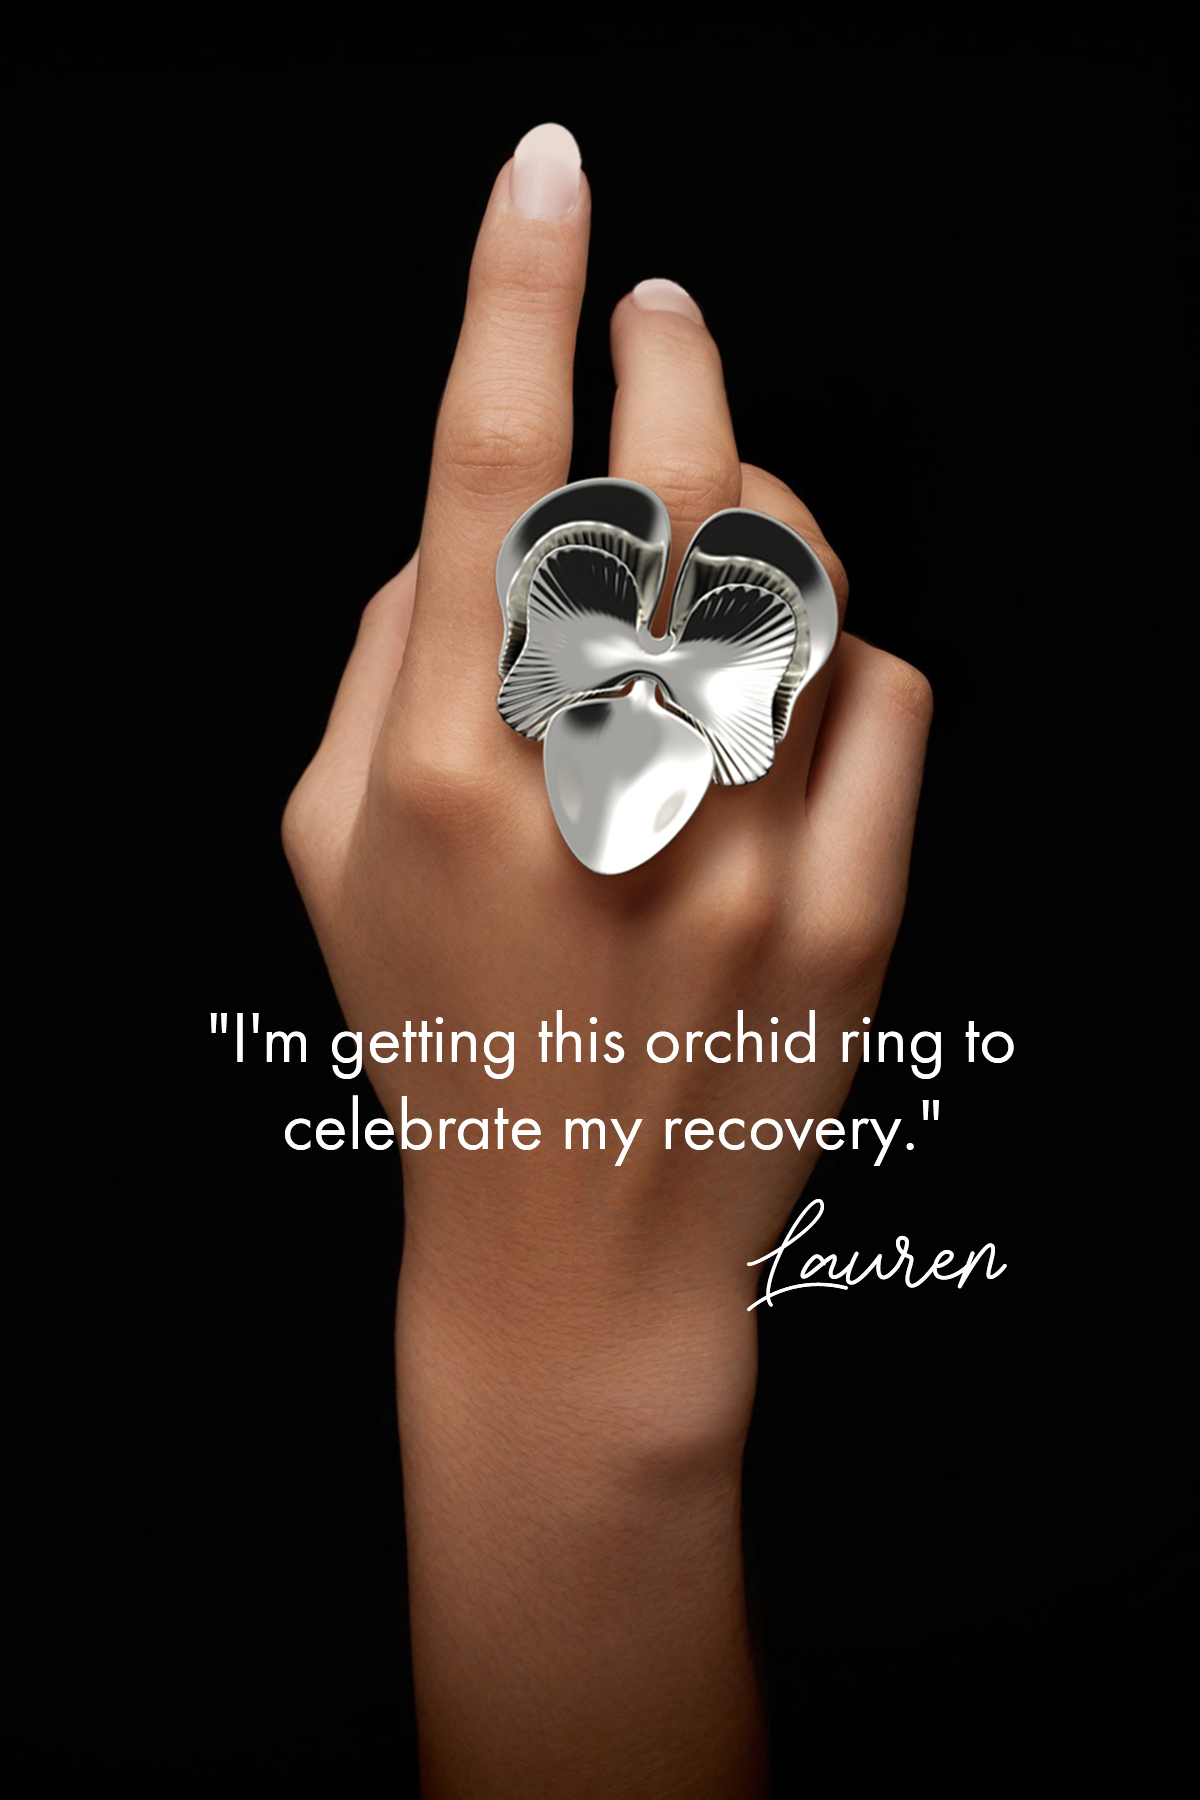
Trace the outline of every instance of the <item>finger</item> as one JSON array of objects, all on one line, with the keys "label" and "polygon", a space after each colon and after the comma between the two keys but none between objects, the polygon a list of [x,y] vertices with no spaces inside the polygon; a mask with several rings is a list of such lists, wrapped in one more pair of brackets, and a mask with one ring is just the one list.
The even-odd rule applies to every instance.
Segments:
[{"label": "finger", "polygon": [[495,559],[506,531],[534,500],[567,481],[572,435],[572,372],[577,321],[584,286],[590,208],[575,141],[562,126],[544,124],[527,135],[498,177],[476,243],[461,334],[438,419],[422,542],[422,561],[407,664],[399,695],[437,721],[494,708],[501,626],[494,586]]},{"label": "finger", "polygon": [[321,745],[290,801],[284,836],[302,854],[319,846],[324,862],[334,863],[348,838],[367,786],[370,761],[404,657],[416,587],[418,559],[417,555],[375,595],[362,614],[354,646],[343,673]]},{"label": "finger", "polygon": [[612,356],[617,385],[610,439],[610,475],[647,484],[663,499],[672,521],[672,556],[663,596],[668,598],[680,561],[695,530],[712,513],[741,503],[741,475],[719,353],[694,300],[672,281],[651,280],[640,283],[615,309],[611,329]]},{"label": "finger", "polygon": [[836,893],[868,917],[890,909],[897,915],[884,921],[892,931],[898,925],[932,709],[932,695],[927,679],[911,666],[848,635],[843,635],[833,658],[832,678],[809,778],[807,803],[809,826]]},{"label": "finger", "polygon": [[[839,631],[844,620],[848,597],[848,583],[843,565],[826,540],[812,512],[783,481],[754,465],[742,464],[742,506],[777,518],[806,540],[820,560],[830,579],[838,604]],[[776,767],[798,797],[803,798],[807,784],[809,767],[832,674],[833,657],[797,698],[786,737],[776,750]]]},{"label": "finger", "polygon": [[417,587],[418,557],[415,553],[406,566],[375,595],[363,612],[355,642],[333,704],[323,746],[330,757],[365,774],[405,653]]}]

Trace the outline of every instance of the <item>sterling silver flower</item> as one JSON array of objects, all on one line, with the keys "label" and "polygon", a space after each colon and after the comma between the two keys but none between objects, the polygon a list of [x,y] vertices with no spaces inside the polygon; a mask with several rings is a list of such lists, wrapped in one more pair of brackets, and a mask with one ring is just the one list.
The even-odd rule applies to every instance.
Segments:
[{"label": "sterling silver flower", "polygon": [[781,522],[751,510],[732,509],[713,515],[696,533],[679,570],[664,637],[650,634],[670,553],[670,520],[658,495],[637,483],[605,479],[570,484],[539,501],[510,529],[497,559],[496,581],[506,628],[500,663],[499,713],[514,730],[544,744],[544,768],[551,807],[564,839],[578,859],[597,873],[616,874],[645,863],[682,830],[712,782],[742,786],[768,773],[800,691],[827,660],[837,635],[837,607],[830,580],[809,545]]}]

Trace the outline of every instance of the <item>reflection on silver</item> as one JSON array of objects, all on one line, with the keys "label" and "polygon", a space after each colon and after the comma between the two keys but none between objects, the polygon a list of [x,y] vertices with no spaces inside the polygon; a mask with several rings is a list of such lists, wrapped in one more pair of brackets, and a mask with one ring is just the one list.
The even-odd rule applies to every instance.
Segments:
[{"label": "reflection on silver", "polygon": [[714,767],[713,752],[703,735],[656,703],[653,682],[639,678],[627,695],[569,705],[552,716],[544,736],[544,769],[551,806],[563,837],[579,860],[598,873],[618,874],[643,862],[672,839],[689,820],[711,783]]},{"label": "reflection on silver", "polygon": [[545,775],[554,816],[569,847],[586,866],[600,873],[620,873],[647,861],[684,827],[711,782],[742,785],[767,774],[798,694],[828,658],[837,634],[837,604],[823,566],[803,539],[775,519],[741,508],[715,514],[697,532],[680,569],[663,638],[650,634],[669,556],[670,528],[665,508],[653,491],[632,482],[597,480],[573,484],[542,499],[513,526],[501,547],[495,578],[507,629],[500,659],[499,711],[513,729],[544,744]]}]

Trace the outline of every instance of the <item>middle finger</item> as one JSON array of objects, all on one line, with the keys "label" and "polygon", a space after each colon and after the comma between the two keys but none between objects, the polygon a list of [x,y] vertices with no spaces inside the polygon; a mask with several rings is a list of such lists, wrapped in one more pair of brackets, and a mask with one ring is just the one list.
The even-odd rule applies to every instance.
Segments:
[{"label": "middle finger", "polygon": [[672,554],[663,596],[665,606],[681,559],[694,532],[712,513],[741,504],[741,473],[718,350],[694,301],[672,281],[653,280],[640,283],[615,309],[611,331],[613,363],[617,382],[610,441],[610,475],[643,483],[660,495],[672,519]]}]

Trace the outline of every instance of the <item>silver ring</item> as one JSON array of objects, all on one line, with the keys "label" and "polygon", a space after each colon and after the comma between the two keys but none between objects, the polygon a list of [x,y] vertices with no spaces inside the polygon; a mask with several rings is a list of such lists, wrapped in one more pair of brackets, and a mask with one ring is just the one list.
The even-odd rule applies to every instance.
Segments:
[{"label": "silver ring", "polygon": [[638,483],[605,478],[570,484],[540,499],[509,529],[497,558],[496,583],[505,625],[498,710],[514,731],[543,744],[546,785],[555,820],[573,855],[597,874],[618,874],[647,862],[685,827],[711,783],[742,786],[766,775],[788,727],[797,696],[829,658],[837,636],[837,603],[829,578],[811,547],[794,531],[767,515],[739,507],[714,514],[698,529],[683,560],[671,599],[667,633],[655,638],[649,629],[662,591],[670,550],[670,519],[658,495]]}]

